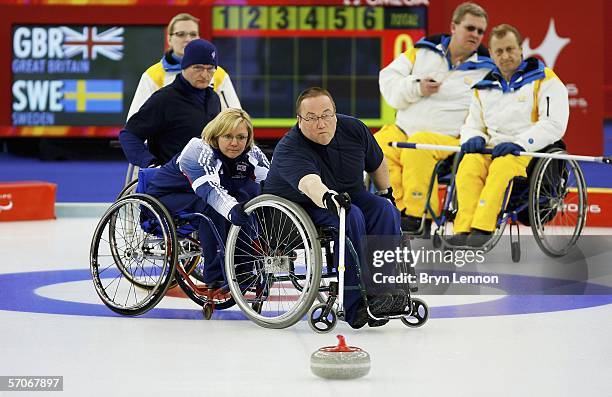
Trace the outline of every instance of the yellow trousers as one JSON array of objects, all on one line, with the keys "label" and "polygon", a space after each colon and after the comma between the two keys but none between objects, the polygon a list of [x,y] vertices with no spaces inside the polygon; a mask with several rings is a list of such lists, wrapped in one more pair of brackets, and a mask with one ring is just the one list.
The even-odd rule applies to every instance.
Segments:
[{"label": "yellow trousers", "polygon": [[526,177],[526,169],[532,157],[508,155],[492,159],[490,155],[474,154],[465,154],[459,165],[456,177],[456,188],[458,204],[458,210],[454,225],[454,233],[467,233],[473,228],[493,232],[496,228],[497,218],[502,206],[506,189],[514,177],[521,176]]},{"label": "yellow trousers", "polygon": [[[384,126],[374,136],[381,147],[385,156],[389,170],[391,184],[398,209],[408,215],[420,218],[425,211],[427,193],[433,171],[437,162],[444,159],[453,154],[453,152],[393,148],[389,146],[387,142],[403,142],[427,144],[456,146],[460,143],[458,138],[431,132],[417,132],[409,137],[394,124]],[[430,201],[431,207],[437,215],[439,211],[438,187],[437,179],[434,179],[434,184]]]}]

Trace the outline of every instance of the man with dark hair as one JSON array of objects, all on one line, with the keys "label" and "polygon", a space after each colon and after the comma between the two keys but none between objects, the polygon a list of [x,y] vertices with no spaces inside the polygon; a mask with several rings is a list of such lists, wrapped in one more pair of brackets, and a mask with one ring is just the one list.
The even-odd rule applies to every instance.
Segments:
[{"label": "man with dark hair", "polygon": [[[538,151],[562,138],[567,126],[569,115],[568,93],[566,87],[553,71],[535,58],[522,59],[522,38],[517,29],[510,25],[502,24],[492,29],[489,46],[496,67],[483,80],[476,84],[467,119],[461,130],[461,148],[465,153],[457,171],[456,182],[458,210],[453,229],[455,234],[450,242],[456,245],[481,246],[488,241],[496,227],[497,217],[501,209],[506,188],[512,179],[517,176],[526,177],[526,169],[531,159],[527,156],[517,156],[520,151]],[[480,154],[487,144],[493,147],[492,155]]]},{"label": "man with dark hair", "polygon": [[[450,26],[451,34],[433,35],[420,40],[381,71],[379,77],[380,91],[385,100],[397,111],[395,124],[385,126],[374,136],[382,148],[389,165],[390,178],[398,208],[403,212],[402,229],[415,233],[428,229],[421,225],[431,176],[437,162],[450,156],[453,152],[400,149],[389,147],[388,143],[393,141],[454,146],[459,144],[459,130],[467,115],[472,92],[471,86],[481,80],[494,66],[487,50],[480,45],[489,20],[486,11],[476,3],[466,2],[455,8]],[[429,203],[434,212],[439,212],[437,181],[434,180],[433,193]],[[432,216],[427,212],[427,219]]]},{"label": "man with dark hair", "polygon": [[[362,237],[366,235],[381,235],[398,236],[400,232],[400,215],[393,202],[386,163],[382,152],[368,128],[358,119],[336,113],[336,108],[331,93],[315,86],[301,93],[296,103],[297,123],[280,141],[275,148],[270,170],[264,186],[264,193],[271,193],[301,204],[317,226],[339,226],[339,210],[344,207],[347,212],[346,231],[360,258],[360,262],[365,266],[364,260],[361,256]],[[367,323],[371,326],[381,326],[387,321],[369,321],[364,301],[358,289],[359,281],[356,267],[347,254],[346,262],[344,304],[346,321],[354,328],[361,328]],[[409,303],[407,296],[399,291],[395,297],[388,294],[369,298],[370,309],[376,314],[392,311],[402,311]],[[365,190],[362,179],[364,170],[369,173],[378,192],[373,194]]]},{"label": "man with dark hair", "polygon": [[221,110],[220,99],[209,85],[217,66],[217,50],[213,44],[203,39],[198,39],[190,42],[186,47],[181,63],[182,70],[171,84],[155,92],[128,121],[124,129],[120,132],[119,137],[124,153],[131,164],[142,168],[164,164],[183,149],[190,139],[201,135],[203,129]]}]

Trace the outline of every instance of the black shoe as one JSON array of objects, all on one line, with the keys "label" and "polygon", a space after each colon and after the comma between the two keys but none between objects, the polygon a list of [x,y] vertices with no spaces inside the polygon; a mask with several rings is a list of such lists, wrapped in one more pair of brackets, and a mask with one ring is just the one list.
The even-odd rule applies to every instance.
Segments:
[{"label": "black shoe", "polygon": [[470,233],[467,238],[466,245],[470,247],[479,248],[477,247],[482,247],[490,240],[492,236],[492,232],[480,230],[481,229],[473,229]]},{"label": "black shoe", "polygon": [[409,293],[404,290],[397,289],[392,293],[394,300],[393,307],[391,310],[392,313],[397,314],[404,312],[410,304],[410,297]]},{"label": "black shoe", "polygon": [[[401,227],[402,231],[409,233],[418,233],[421,227],[422,219],[417,217],[411,216],[402,216],[401,221]],[[425,228],[424,226],[423,233],[425,234],[431,230],[431,219],[426,219]]]},{"label": "black shoe", "polygon": [[204,288],[215,290],[216,289],[222,288],[222,287],[227,284],[225,282],[220,280],[215,280],[217,281],[208,282],[204,284]]},{"label": "black shoe", "polygon": [[369,327],[379,327],[387,324],[390,321],[387,319],[375,320],[370,318],[367,323]]},{"label": "black shoe", "polygon": [[458,233],[454,235],[448,239],[446,241],[447,244],[453,246],[464,246],[466,245],[469,234],[469,233],[464,232],[462,233]]},{"label": "black shoe", "polygon": [[[371,313],[377,315],[381,313],[386,313],[390,311],[394,305],[394,300],[392,294],[382,294],[372,297],[368,296],[368,303]],[[352,328],[360,328],[369,323],[370,318],[364,301],[357,310],[354,321],[351,325]],[[372,326],[379,326],[383,324],[378,325],[378,322],[384,320],[371,320],[375,325]]]}]

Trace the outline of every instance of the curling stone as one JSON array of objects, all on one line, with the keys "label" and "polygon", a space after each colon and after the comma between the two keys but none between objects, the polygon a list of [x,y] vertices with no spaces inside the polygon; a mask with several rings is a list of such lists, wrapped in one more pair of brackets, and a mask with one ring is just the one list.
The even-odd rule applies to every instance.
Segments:
[{"label": "curling stone", "polygon": [[310,363],[312,372],[319,377],[330,379],[355,379],[366,375],[370,369],[370,355],[359,347],[347,346],[344,336],[336,335],[339,341],[337,346],[331,346],[323,347],[312,353]]}]

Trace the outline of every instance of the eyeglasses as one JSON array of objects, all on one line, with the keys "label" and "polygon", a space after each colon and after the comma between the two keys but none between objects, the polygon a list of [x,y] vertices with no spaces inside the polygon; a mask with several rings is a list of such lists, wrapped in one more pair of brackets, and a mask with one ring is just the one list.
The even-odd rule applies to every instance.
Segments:
[{"label": "eyeglasses", "polygon": [[216,71],[216,67],[212,66],[193,65],[192,68],[195,71],[199,73],[205,72],[210,73],[215,73]]},{"label": "eyeglasses", "polygon": [[306,122],[318,122],[319,119],[326,123],[330,121],[335,117],[335,113],[325,113],[320,116],[316,116],[316,115],[310,113],[305,116],[306,117],[299,115],[297,116]]},{"label": "eyeglasses", "polygon": [[478,35],[482,36],[484,34],[485,30],[472,25],[467,25],[469,26],[465,26],[465,28],[468,32],[472,32],[477,31]]},{"label": "eyeglasses", "polygon": [[179,31],[170,34],[171,36],[173,35],[179,38],[184,38],[188,36],[192,38],[196,38],[200,36],[199,35],[198,32],[193,31],[191,32]]},{"label": "eyeglasses", "polygon": [[229,134],[224,134],[226,135],[221,135],[220,138],[227,142],[230,142],[234,140],[235,138],[238,143],[242,143],[246,141],[248,139],[248,135],[236,135],[236,136]]}]

